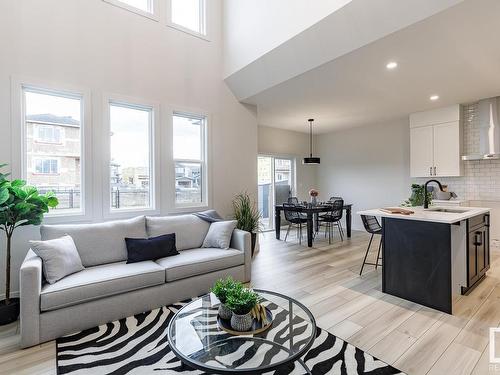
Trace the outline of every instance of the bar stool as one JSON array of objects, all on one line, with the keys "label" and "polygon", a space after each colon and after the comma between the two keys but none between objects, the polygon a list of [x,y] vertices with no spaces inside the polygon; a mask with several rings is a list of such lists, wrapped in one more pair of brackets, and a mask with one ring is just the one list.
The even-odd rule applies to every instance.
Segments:
[{"label": "bar stool", "polygon": [[363,267],[364,269],[365,264],[370,265],[374,265],[376,270],[380,266],[383,264],[379,264],[381,245],[382,247],[382,238],[381,238],[378,250],[376,263],[372,263],[366,262],[367,257],[372,243],[373,238],[375,234],[382,235],[382,228],[375,216],[361,215],[362,222],[366,231],[371,234],[371,236],[366,252],[360,272],[360,275],[362,275]]}]

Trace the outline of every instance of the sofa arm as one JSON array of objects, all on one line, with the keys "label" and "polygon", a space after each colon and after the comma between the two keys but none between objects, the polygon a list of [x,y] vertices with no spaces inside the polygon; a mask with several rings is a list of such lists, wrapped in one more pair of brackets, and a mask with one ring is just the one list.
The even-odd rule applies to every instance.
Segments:
[{"label": "sofa arm", "polygon": [[233,232],[231,240],[231,245],[230,243],[231,248],[239,250],[244,252],[245,278],[245,282],[251,282],[251,264],[252,260],[251,247],[251,238],[250,233],[236,228]]},{"label": "sofa arm", "polygon": [[39,344],[40,340],[40,298],[42,283],[42,260],[30,249],[20,268],[20,294],[21,346],[26,347]]}]

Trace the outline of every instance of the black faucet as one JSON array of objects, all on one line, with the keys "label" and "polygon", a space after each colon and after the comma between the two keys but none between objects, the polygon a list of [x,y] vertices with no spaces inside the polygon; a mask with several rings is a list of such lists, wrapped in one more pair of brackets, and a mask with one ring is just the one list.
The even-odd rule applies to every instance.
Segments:
[{"label": "black faucet", "polygon": [[436,182],[438,185],[440,190],[443,191],[443,188],[441,184],[438,180],[432,179],[430,180],[428,180],[424,185],[424,209],[428,209],[429,204],[428,200],[427,189],[428,184],[432,182]]}]

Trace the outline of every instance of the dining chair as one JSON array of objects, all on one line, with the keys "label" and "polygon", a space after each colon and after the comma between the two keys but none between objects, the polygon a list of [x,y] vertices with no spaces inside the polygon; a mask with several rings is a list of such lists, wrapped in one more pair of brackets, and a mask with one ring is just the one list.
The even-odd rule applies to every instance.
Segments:
[{"label": "dining chair", "polygon": [[362,222],[366,231],[371,234],[370,240],[368,245],[360,272],[360,275],[362,275],[362,272],[365,265],[374,265],[376,270],[380,266],[383,264],[379,264],[381,245],[382,247],[382,237],[380,241],[378,250],[376,263],[372,263],[366,262],[367,257],[371,246],[374,235],[382,235],[382,227],[375,216],[361,215]]},{"label": "dining chair", "polygon": [[331,244],[331,239],[333,234],[333,230],[334,226],[338,227],[341,240],[343,242],[343,233],[341,230],[339,223],[342,218],[343,214],[344,201],[341,199],[337,199],[330,203],[331,207],[331,211],[325,214],[318,217],[319,226],[324,225],[325,227],[325,239],[327,231],[328,231],[329,240],[329,244]]},{"label": "dining chair", "polygon": [[[288,204],[292,204],[297,206],[300,205],[299,201],[297,197],[289,197],[288,200]],[[299,216],[303,219],[307,220],[307,214],[305,213],[298,213]]]},{"label": "dining chair", "polygon": [[283,204],[285,219],[289,223],[284,241],[286,241],[287,237],[292,226],[295,226],[297,229],[297,236],[299,240],[299,244],[301,244],[302,236],[302,224],[307,223],[307,218],[302,217],[300,212],[293,211],[291,210],[287,210],[287,208],[293,208],[297,206],[295,204],[287,203]]},{"label": "dining chair", "polygon": [[[333,196],[331,197],[330,197],[328,202],[334,202],[336,200],[343,200],[345,202],[342,197],[337,197]],[[338,221],[338,225],[339,229],[342,233],[343,237],[344,236],[344,232],[343,228],[342,221]]]}]

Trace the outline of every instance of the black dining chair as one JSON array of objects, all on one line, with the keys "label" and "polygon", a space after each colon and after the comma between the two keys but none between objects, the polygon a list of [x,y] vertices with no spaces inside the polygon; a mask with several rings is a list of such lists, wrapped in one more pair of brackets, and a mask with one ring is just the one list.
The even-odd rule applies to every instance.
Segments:
[{"label": "black dining chair", "polygon": [[[288,204],[292,204],[297,206],[300,205],[299,201],[297,197],[289,197],[288,200]],[[299,213],[299,216],[303,219],[307,220],[307,214],[305,213]]]},{"label": "black dining chair", "polygon": [[337,199],[332,202],[328,202],[331,206],[331,211],[325,214],[318,217],[319,226],[324,225],[325,227],[325,239],[327,231],[328,231],[329,240],[329,244],[331,244],[331,239],[333,234],[333,230],[334,226],[338,227],[341,240],[343,241],[343,234],[340,228],[339,222],[342,219],[344,202],[342,199]]},{"label": "black dining chair", "polygon": [[379,264],[381,245],[382,247],[382,237],[380,241],[378,250],[376,263],[372,263],[366,262],[367,257],[371,246],[374,235],[382,235],[382,227],[375,216],[361,215],[362,222],[366,231],[371,234],[370,240],[369,242],[360,272],[360,275],[362,275],[362,272],[365,265],[374,265],[376,270],[380,266],[383,264]]},{"label": "black dining chair", "polygon": [[302,216],[300,212],[293,211],[291,210],[287,210],[287,208],[293,208],[297,206],[289,203],[283,203],[284,213],[286,221],[289,223],[284,241],[286,241],[287,237],[292,226],[295,226],[297,229],[297,236],[299,240],[299,244],[301,244],[302,236],[302,224],[307,224],[307,219]]},{"label": "black dining chair", "polygon": [[[338,197],[332,196],[329,200],[330,203],[335,201],[336,200],[342,200],[344,201],[342,197]],[[342,224],[342,221],[338,221],[338,225],[339,229],[342,234],[342,236],[344,236],[344,232]]]}]

